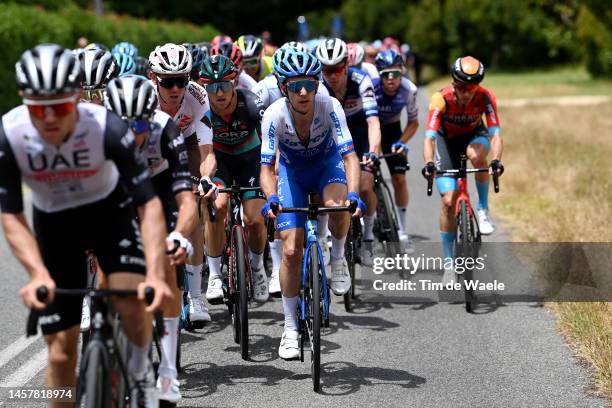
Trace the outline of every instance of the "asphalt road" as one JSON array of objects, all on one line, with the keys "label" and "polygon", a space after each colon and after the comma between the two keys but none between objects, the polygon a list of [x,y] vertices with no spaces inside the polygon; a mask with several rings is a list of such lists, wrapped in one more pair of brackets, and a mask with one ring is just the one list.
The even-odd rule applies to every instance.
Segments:
[{"label": "asphalt road", "polygon": [[[587,395],[590,384],[587,370],[576,362],[569,347],[555,330],[555,318],[546,308],[534,303],[511,303],[479,306],[475,314],[467,314],[460,303],[373,301],[368,297],[371,281],[364,281],[359,288],[362,295],[353,313],[345,313],[341,298],[334,298],[330,327],[324,331],[322,342],[322,391],[318,395],[312,391],[309,356],[304,363],[282,361],[277,353],[282,327],[282,305],[278,298],[259,306],[255,305],[250,312],[251,361],[242,361],[238,347],[232,342],[231,325],[226,309],[220,306],[211,307],[213,322],[196,333],[185,333],[182,344],[183,372],[180,378],[183,397],[180,407],[350,406],[453,407],[604,407],[607,401]],[[12,256],[4,240],[0,238],[0,273],[2,277],[0,319],[0,386],[39,386],[43,384],[44,352],[43,340],[39,339],[28,344],[24,338],[26,312],[18,297],[18,290],[26,281],[25,273]],[[427,103],[425,95],[419,94],[421,129],[410,143],[412,171],[408,175],[411,198],[409,210],[409,231],[419,242],[439,241],[438,226],[439,199],[425,195],[425,183],[420,175],[423,132]],[[486,241],[504,241],[506,236],[502,227]],[[492,200],[503,200],[503,178],[501,195],[491,196]],[[439,279],[442,272],[432,272]]]}]

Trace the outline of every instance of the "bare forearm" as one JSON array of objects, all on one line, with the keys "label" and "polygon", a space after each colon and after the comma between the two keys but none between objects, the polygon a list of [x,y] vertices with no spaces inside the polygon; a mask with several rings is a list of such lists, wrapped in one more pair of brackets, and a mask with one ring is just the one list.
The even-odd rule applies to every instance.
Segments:
[{"label": "bare forearm", "polygon": [[43,277],[49,276],[49,273],[45,266],[36,241],[28,225],[23,213],[19,214],[2,214],[2,222],[5,236],[13,253],[28,272],[32,278]]},{"label": "bare forearm", "polygon": [[276,195],[277,191],[277,185],[275,176],[274,171],[274,167],[262,165],[260,172],[260,185],[263,192],[268,199],[272,195]]},{"label": "bare forearm", "polygon": [[503,149],[503,141],[502,137],[498,134],[498,135],[492,137],[490,143],[491,141],[491,160],[501,160]]},{"label": "bare forearm", "polygon": [[416,132],[418,128],[419,124],[418,120],[409,123],[408,124],[401,137],[401,142],[406,143],[413,137]]},{"label": "bare forearm", "polygon": [[433,162],[435,146],[435,140],[431,138],[427,137],[425,137],[424,142],[424,160],[426,163],[429,162]]},{"label": "bare forearm", "polygon": [[146,263],[147,275],[160,279],[165,279],[165,264],[166,260],[165,249],[166,247],[165,238],[167,234],[161,202],[156,196],[138,208],[138,212],[141,222],[140,228]]},{"label": "bare forearm", "polygon": [[371,117],[367,119],[368,127],[368,138],[370,151],[380,155],[381,149],[381,134],[379,118],[377,117]]},{"label": "bare forearm", "polygon": [[361,170],[360,169],[359,159],[357,158],[356,154],[352,153],[345,156],[344,159],[348,184],[348,192],[359,192],[359,183]]},{"label": "bare forearm", "polygon": [[200,146],[200,155],[202,159],[200,166],[200,176],[202,177],[207,176],[211,178],[213,177],[216,171],[216,160],[213,149],[212,150],[212,145],[206,145],[204,146]]},{"label": "bare forearm", "polygon": [[191,191],[182,191],[176,195],[176,200],[178,209],[178,213],[175,230],[180,233],[185,237],[190,237],[197,224],[196,218],[197,208],[195,198]]}]

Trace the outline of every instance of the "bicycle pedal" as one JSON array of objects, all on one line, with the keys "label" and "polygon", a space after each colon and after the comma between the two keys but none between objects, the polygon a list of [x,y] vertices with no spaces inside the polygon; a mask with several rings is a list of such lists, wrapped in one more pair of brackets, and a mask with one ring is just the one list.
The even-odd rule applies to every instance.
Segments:
[{"label": "bicycle pedal", "polygon": [[207,300],[208,303],[212,305],[221,305],[225,303],[225,301],[223,297],[222,298],[208,299]]},{"label": "bicycle pedal", "polygon": [[206,322],[204,321],[199,321],[195,322],[190,322],[190,325],[192,329],[191,331],[204,328],[204,327],[206,324]]}]

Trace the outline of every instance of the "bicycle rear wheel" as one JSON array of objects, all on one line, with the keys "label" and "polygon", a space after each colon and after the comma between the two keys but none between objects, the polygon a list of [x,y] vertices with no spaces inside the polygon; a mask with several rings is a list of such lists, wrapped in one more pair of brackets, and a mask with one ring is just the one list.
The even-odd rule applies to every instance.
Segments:
[{"label": "bicycle rear wheel", "polygon": [[[466,201],[460,201],[460,216],[458,220],[457,237],[457,248],[461,257],[472,257],[473,255],[474,238],[472,233],[473,227],[471,224],[472,221],[469,216],[468,209]],[[473,311],[473,302],[474,298],[473,291],[471,284],[473,278],[472,269],[467,267],[462,275],[465,298],[465,307],[467,312],[470,313]],[[470,281],[470,287],[465,283]]]},{"label": "bicycle rear wheel", "polygon": [[239,314],[239,339],[242,359],[247,360],[248,358],[249,341],[248,318],[248,287],[247,276],[248,260],[245,254],[246,243],[244,239],[243,229],[240,226],[234,227],[233,238],[235,245],[236,268],[235,270],[236,274],[235,278],[237,291],[235,298],[237,305],[237,311]]},{"label": "bicycle rear wheel", "polygon": [[312,348],[311,367],[313,386],[314,391],[318,392],[320,388],[320,333],[322,322],[322,304],[321,277],[319,269],[319,256],[317,247],[315,244],[310,251],[310,257],[309,272],[311,292],[311,305],[312,329],[311,344]]},{"label": "bicycle rear wheel", "polygon": [[381,186],[381,193],[383,200],[383,205],[385,212],[386,216],[383,222],[383,226],[386,231],[388,242],[398,243],[399,241],[398,225],[396,217],[395,207],[391,193],[387,185],[383,183]]}]

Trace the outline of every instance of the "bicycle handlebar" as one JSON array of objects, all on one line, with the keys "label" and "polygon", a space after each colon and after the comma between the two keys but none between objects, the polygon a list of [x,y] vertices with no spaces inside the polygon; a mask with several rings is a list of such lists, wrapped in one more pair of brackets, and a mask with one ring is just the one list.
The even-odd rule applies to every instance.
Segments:
[{"label": "bicycle handlebar", "polygon": [[[435,175],[439,175],[443,176],[448,175],[456,175],[465,172],[466,174],[473,173],[488,173],[490,169],[488,167],[484,168],[457,169],[450,169],[438,172],[435,173],[426,177],[428,182],[427,187],[427,195],[430,196],[432,195],[433,180]],[[492,175],[495,193],[499,193],[499,176],[495,171]]]}]

